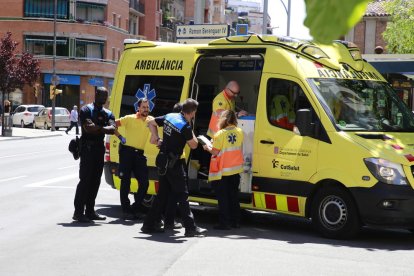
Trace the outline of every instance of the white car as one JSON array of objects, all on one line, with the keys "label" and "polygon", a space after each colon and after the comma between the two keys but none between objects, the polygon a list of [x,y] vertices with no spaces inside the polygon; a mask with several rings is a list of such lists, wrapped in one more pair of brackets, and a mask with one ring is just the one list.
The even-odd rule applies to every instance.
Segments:
[{"label": "white car", "polygon": [[[33,128],[37,128],[50,129],[52,125],[52,107],[49,107],[42,109],[39,113],[35,115],[33,124]],[[69,128],[70,124],[70,113],[66,108],[62,107],[55,107],[55,129],[59,131],[59,127]]]},{"label": "white car", "polygon": [[25,126],[32,125],[34,121],[34,115],[38,113],[41,110],[45,108],[43,105],[20,105],[15,109],[13,113],[12,120],[13,126],[18,125],[24,128]]}]

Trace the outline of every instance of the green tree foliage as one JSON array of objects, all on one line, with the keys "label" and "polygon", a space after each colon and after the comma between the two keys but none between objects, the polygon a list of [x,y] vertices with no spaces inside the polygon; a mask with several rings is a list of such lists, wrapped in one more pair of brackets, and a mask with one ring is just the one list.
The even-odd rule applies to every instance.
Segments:
[{"label": "green tree foliage", "polygon": [[387,22],[387,27],[383,35],[384,38],[387,43],[387,51],[390,53],[394,53],[405,54],[414,52],[414,1],[410,0],[396,0],[384,2],[384,6],[386,10],[391,16],[391,21]]},{"label": "green tree foliage", "polygon": [[340,36],[344,35],[356,24],[357,24],[364,14],[370,0],[348,0],[344,1],[336,0],[305,0],[307,16],[303,24],[310,29],[310,33],[316,41],[323,43],[330,43],[334,40],[338,39]]},{"label": "green tree foliage", "polygon": [[[22,88],[26,84],[32,85],[40,76],[39,60],[34,59],[32,55],[28,53],[24,53],[19,56],[15,53],[18,43],[12,40],[11,36],[12,36],[11,32],[7,32],[4,37],[0,41],[0,90],[2,93],[2,103],[4,105],[5,95],[8,94],[18,88]],[[2,133],[4,136],[4,116],[2,116]]]}]

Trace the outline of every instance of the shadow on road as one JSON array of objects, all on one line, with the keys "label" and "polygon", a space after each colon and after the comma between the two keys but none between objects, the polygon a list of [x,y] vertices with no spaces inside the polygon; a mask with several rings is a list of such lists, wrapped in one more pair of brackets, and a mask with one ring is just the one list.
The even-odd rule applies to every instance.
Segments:
[{"label": "shadow on road", "polygon": [[394,251],[399,250],[414,250],[414,235],[408,231],[404,230],[377,229],[369,228],[363,228],[358,236],[351,240],[334,240],[321,237],[313,228],[310,221],[300,218],[294,218],[282,215],[262,212],[243,211],[242,214],[241,228],[229,230],[215,230],[212,226],[217,222],[217,211],[214,209],[204,208],[204,210],[193,209],[196,221],[200,225],[209,229],[208,236],[212,236],[233,239],[260,239],[279,240],[294,244],[321,244],[330,245],[333,247],[347,247],[364,248],[369,251],[382,250]]},{"label": "shadow on road", "polygon": [[[414,250],[414,235],[408,231],[400,230],[364,228],[357,237],[351,240],[334,240],[321,237],[313,228],[310,221],[300,218],[291,217],[283,215],[263,212],[251,211],[242,210],[241,228],[229,230],[216,230],[212,228],[217,222],[217,209],[209,207],[200,206],[196,206],[193,211],[197,225],[208,229],[207,237],[216,237],[232,239],[244,239],[248,240],[257,239],[266,239],[283,241],[294,244],[320,244],[329,245],[333,247],[342,247],[363,248],[368,251],[383,250],[393,251],[402,250]],[[59,223],[59,225],[66,227],[80,227],[97,226],[105,224],[117,224],[129,226],[137,225],[140,229],[143,221],[126,221],[122,219],[122,211],[120,205],[109,205],[101,204],[97,206],[97,213],[108,217],[107,221],[90,224],[84,224],[75,222],[71,223]],[[142,233],[135,238],[167,243],[182,243],[188,240],[178,231],[166,231],[168,232],[149,235]]]}]

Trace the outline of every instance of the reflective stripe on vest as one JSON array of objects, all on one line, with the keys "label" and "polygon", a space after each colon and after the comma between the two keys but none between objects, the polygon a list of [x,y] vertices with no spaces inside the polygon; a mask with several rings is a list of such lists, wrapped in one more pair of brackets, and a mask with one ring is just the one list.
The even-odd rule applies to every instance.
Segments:
[{"label": "reflective stripe on vest", "polygon": [[223,176],[227,176],[237,174],[243,172],[243,158],[242,149],[240,145],[235,147],[231,147],[221,150],[219,154],[215,157],[218,164],[218,171],[214,171],[212,167],[213,163],[211,162],[210,164],[209,181],[220,180]]},{"label": "reflective stripe on vest", "polygon": [[223,111],[214,111],[212,113],[208,129],[207,135],[210,135],[208,136],[213,137],[215,133],[219,130],[218,123],[220,116]]}]

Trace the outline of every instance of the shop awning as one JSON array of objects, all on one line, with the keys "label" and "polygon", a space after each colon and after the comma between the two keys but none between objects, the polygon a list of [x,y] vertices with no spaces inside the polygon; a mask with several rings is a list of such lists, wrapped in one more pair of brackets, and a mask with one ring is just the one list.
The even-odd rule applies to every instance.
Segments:
[{"label": "shop awning", "polygon": [[387,54],[373,55],[363,55],[363,58],[369,62],[373,66],[382,74],[389,73],[412,74],[414,71],[414,55],[410,54]]}]

